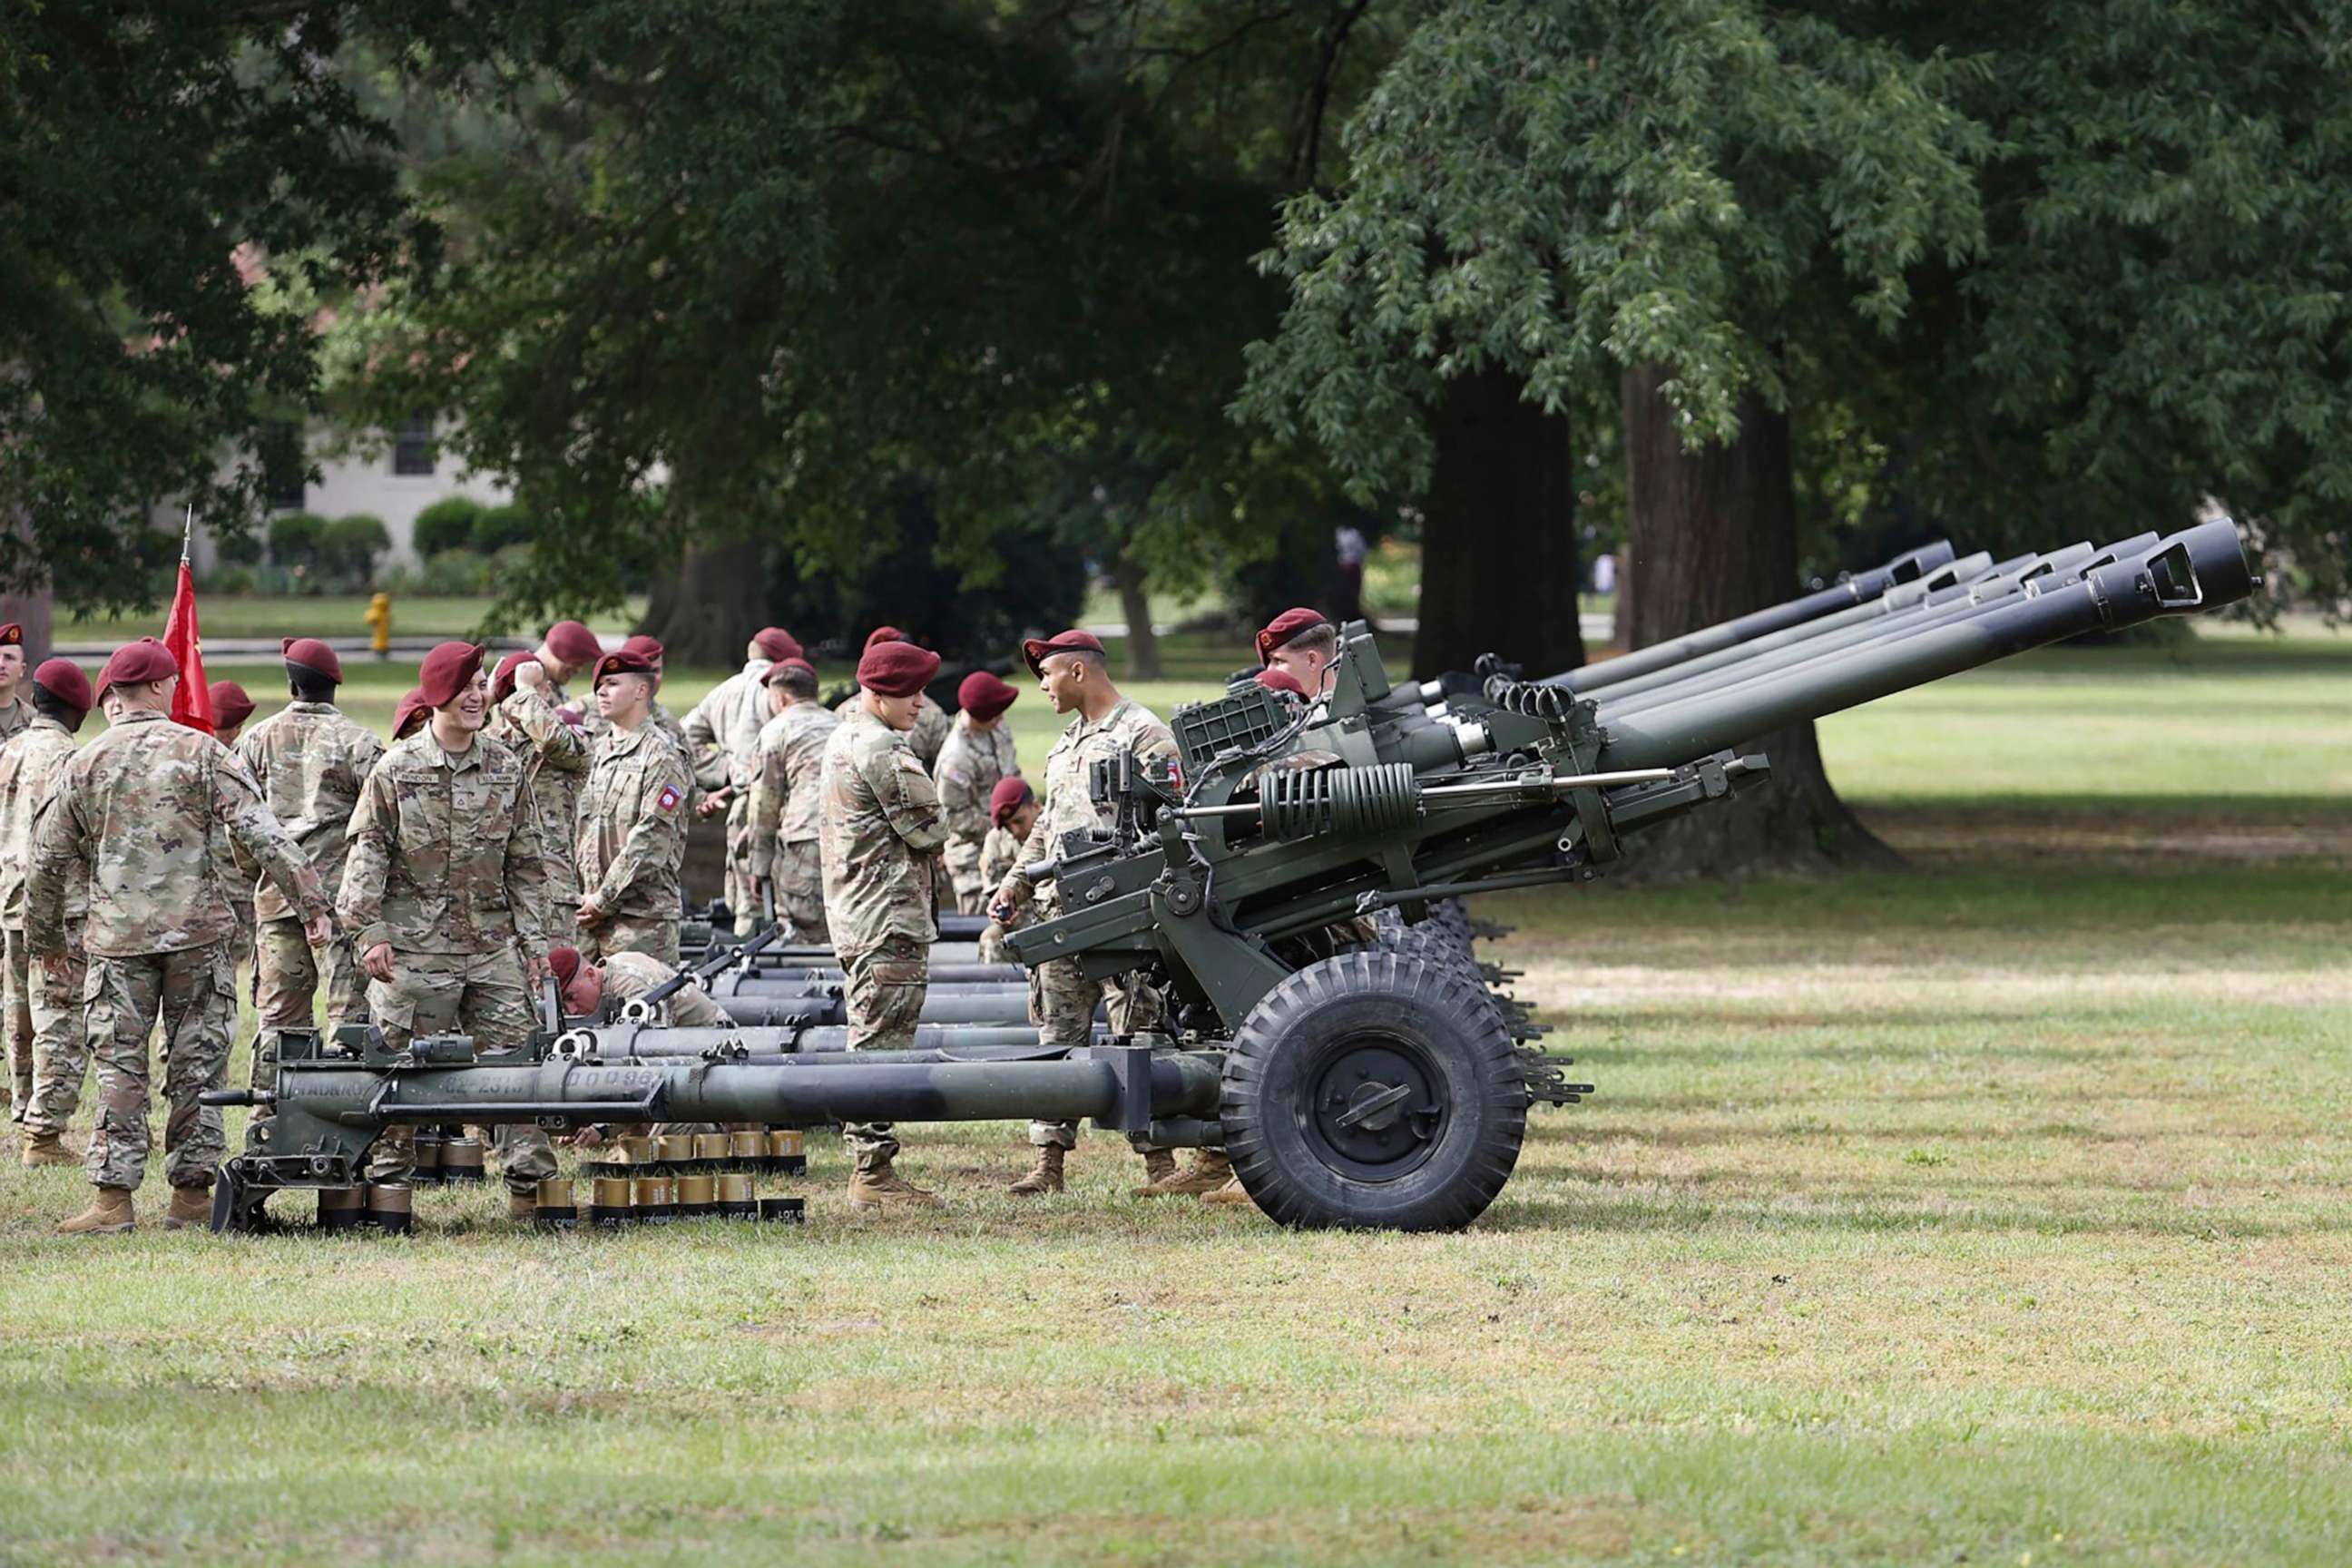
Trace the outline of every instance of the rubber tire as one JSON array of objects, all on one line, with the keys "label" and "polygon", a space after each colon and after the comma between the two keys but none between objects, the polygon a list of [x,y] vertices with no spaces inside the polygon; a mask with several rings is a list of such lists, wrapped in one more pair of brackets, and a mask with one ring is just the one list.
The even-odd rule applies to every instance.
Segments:
[{"label": "rubber tire", "polygon": [[[1226,1152],[1243,1185],[1261,1210],[1282,1225],[1295,1227],[1439,1231],[1460,1230],[1482,1215],[1510,1177],[1524,1138],[1528,1101],[1523,1068],[1484,987],[1454,966],[1387,952],[1351,952],[1309,965],[1283,982],[1251,1011],[1226,1053],[1220,1107]],[[1433,1146],[1421,1164],[1391,1181],[1368,1181],[1330,1167],[1306,1130],[1307,1101],[1320,1065],[1346,1042],[1375,1033],[1416,1048],[1428,1072],[1444,1085],[1450,1106]]]}]

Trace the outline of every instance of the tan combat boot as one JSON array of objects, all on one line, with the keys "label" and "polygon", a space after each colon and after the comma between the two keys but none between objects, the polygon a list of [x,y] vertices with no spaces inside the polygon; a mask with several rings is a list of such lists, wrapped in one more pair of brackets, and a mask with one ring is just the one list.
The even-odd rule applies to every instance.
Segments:
[{"label": "tan combat boot", "polygon": [[1047,1144],[1036,1147],[1036,1160],[1033,1170],[1009,1185],[1008,1191],[1014,1195],[1027,1196],[1063,1193],[1065,1189],[1065,1164],[1066,1151],[1059,1144]]},{"label": "tan combat boot", "polygon": [[1236,1176],[1213,1191],[1202,1194],[1202,1201],[1206,1204],[1252,1205],[1255,1202]]},{"label": "tan combat boot", "polygon": [[937,1194],[898,1177],[890,1163],[886,1161],[853,1171],[847,1194],[852,1208],[873,1209],[894,1207],[944,1207],[944,1203]]},{"label": "tan combat boot", "polygon": [[1221,1151],[1201,1150],[1194,1152],[1190,1162],[1183,1170],[1136,1190],[1135,1196],[1156,1197],[1205,1194],[1224,1184],[1232,1176],[1231,1162]]},{"label": "tan combat boot", "polygon": [[21,1154],[21,1163],[26,1167],[77,1164],[80,1160],[65,1146],[61,1134],[54,1132],[34,1132],[28,1134]]},{"label": "tan combat boot", "polygon": [[509,1190],[507,1214],[509,1220],[526,1223],[534,1222],[536,1217],[536,1197],[534,1193],[519,1193]]},{"label": "tan combat boot", "polygon": [[68,1235],[116,1234],[131,1231],[136,1223],[129,1188],[100,1186],[89,1208],[56,1226],[57,1234]]},{"label": "tan combat boot", "polygon": [[212,1207],[212,1194],[210,1186],[174,1187],[170,1207],[162,1224],[165,1230],[173,1230],[192,1226],[209,1228]]},{"label": "tan combat boot", "polygon": [[1174,1154],[1169,1150],[1151,1150],[1142,1153],[1146,1170],[1146,1185],[1155,1184],[1169,1180],[1176,1173],[1178,1167]]}]

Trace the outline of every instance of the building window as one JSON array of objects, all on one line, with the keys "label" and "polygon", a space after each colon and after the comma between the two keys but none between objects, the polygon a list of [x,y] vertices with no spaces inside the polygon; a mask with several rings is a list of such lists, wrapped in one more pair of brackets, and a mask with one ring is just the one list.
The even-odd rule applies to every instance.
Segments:
[{"label": "building window", "polygon": [[393,471],[396,477],[430,477],[436,472],[437,457],[431,417],[420,416],[408,420],[399,431],[394,447]]},{"label": "building window", "polygon": [[257,444],[265,504],[272,510],[300,510],[305,505],[308,466],[304,449],[303,426],[299,421],[268,422],[257,434]]}]

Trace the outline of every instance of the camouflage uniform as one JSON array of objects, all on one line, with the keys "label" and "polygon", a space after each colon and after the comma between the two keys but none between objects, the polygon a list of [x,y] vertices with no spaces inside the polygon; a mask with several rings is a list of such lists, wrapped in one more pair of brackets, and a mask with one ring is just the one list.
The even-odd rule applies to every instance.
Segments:
[{"label": "camouflage uniform", "polygon": [[[39,1060],[45,1052],[61,1056],[61,1065],[73,1067],[72,1091],[76,1099],[87,1059],[80,1052],[78,1013],[48,1005],[44,978],[30,963],[25,928],[25,885],[36,818],[55,793],[58,771],[78,751],[74,738],[58,721],[37,716],[29,727],[0,747],[0,931],[5,931],[5,1005],[12,1085],[11,1117],[40,1131],[58,1131],[33,1114]],[[67,938],[76,987],[69,1001],[78,1005],[81,967],[81,922],[86,907],[86,889],[69,889],[66,903]]]},{"label": "camouflage uniform", "polygon": [[684,725],[684,754],[697,784],[707,791],[735,787],[725,817],[728,847],[724,891],[740,935],[755,931],[760,912],[750,828],[750,785],[756,766],[758,738],[772,711],[764,679],[772,661],[754,657],[739,673],[721,681],[689,712]]},{"label": "camouflage uniform", "polygon": [[[614,952],[603,960],[604,994],[608,999],[607,1015],[617,1018],[620,1008],[610,1004],[620,1003],[646,994],[678,973],[675,964],[639,952]],[[669,1025],[681,1027],[715,1027],[729,1025],[729,1016],[706,992],[689,984],[673,994],[663,1003]]]},{"label": "camouflage uniform", "polygon": [[99,1067],[99,1118],[86,1163],[98,1186],[134,1189],[142,1183],[149,1148],[149,1037],[160,1014],[165,1030],[166,1177],[174,1187],[207,1188],[225,1149],[220,1111],[199,1105],[199,1095],[222,1086],[236,1014],[235,981],[228,952],[236,920],[217,845],[224,837],[236,842],[312,921],[329,912],[317,876],[269,812],[248,769],[211,737],[151,710],[131,710],[59,770],[55,798],[39,820],[26,888],[26,931],[34,961],[68,955],[68,903],[77,889],[88,888],[85,1040]]},{"label": "camouflage uniform", "polygon": [[[1090,775],[1094,763],[1130,750],[1139,761],[1175,754],[1172,735],[1165,724],[1134,700],[1124,698],[1094,724],[1075,716],[1048,755],[1037,818],[1018,858],[1022,866],[1049,858],[1066,833],[1110,827],[1110,816],[1098,811],[1091,796]],[[1118,1033],[1160,1028],[1165,1018],[1160,997],[1134,973],[1114,979],[1090,979],[1073,958],[1046,961],[1032,972],[1033,1004],[1043,1044],[1068,1047],[1089,1044],[1095,1009],[1108,995],[1110,1026]],[[1032,1144],[1075,1147],[1075,1123],[1032,1121],[1030,1134]],[[1036,919],[1051,918],[1058,910],[1058,882],[1037,895]]]},{"label": "camouflage uniform", "polygon": [[[901,735],[860,707],[836,727],[824,752],[819,826],[825,910],[835,949],[845,970],[849,1049],[910,1047],[928,990],[928,949],[935,938],[936,852],[947,840],[946,816],[928,774]],[[887,1166],[899,1148],[888,1124],[853,1124],[843,1129],[860,1171]]]},{"label": "camouflage uniform", "polygon": [[685,843],[685,807],[692,784],[683,757],[661,732],[647,722],[632,733],[610,728],[599,744],[580,799],[576,858],[584,895],[594,895],[605,917],[594,926],[578,928],[577,942],[584,959],[629,951],[647,953],[670,964],[677,960],[681,904],[679,876]]},{"label": "camouflage uniform", "polygon": [[1014,743],[1009,724],[1001,720],[987,732],[974,730],[968,714],[958,713],[934,766],[940,798],[949,814],[950,835],[945,856],[959,912],[969,915],[982,913],[995,884],[986,882],[981,868],[982,847],[991,829],[989,805],[992,792],[1000,780],[1019,773]]},{"label": "camouflage uniform", "polygon": [[823,766],[827,745],[841,721],[819,703],[803,700],[772,717],[760,733],[757,771],[751,795],[751,827],[756,873],[772,882],[780,913],[791,924],[796,941],[819,944],[829,942],[818,836]]},{"label": "camouflage uniform", "polygon": [[11,698],[7,703],[0,706],[0,744],[28,729],[37,717],[37,712],[26,699],[19,695]]},{"label": "camouflage uniform", "polygon": [[496,707],[485,732],[523,759],[530,795],[533,802],[545,874],[541,904],[534,911],[539,931],[551,932],[570,931],[581,892],[572,852],[578,794],[591,763],[588,741],[556,713],[564,701],[562,690],[551,682],[537,690],[519,687]]},{"label": "camouflage uniform", "polygon": [[[298,700],[242,736],[235,749],[262,784],[267,803],[331,893],[341,887],[347,825],[371,772],[385,753],[383,741],[330,702]],[[347,933],[340,931],[324,954],[312,954],[295,913],[272,887],[256,888],[252,906],[257,919],[255,997],[257,1024],[251,1078],[257,1088],[275,1072],[280,1030],[311,1028],[316,1022],[316,995],[323,981],[329,1029],[364,1016],[364,981]]]},{"label": "camouflage uniform", "polygon": [[[340,913],[358,955],[383,942],[394,948],[394,980],[369,982],[368,1001],[374,1022],[395,1049],[415,1037],[461,1027],[484,1049],[513,1049],[527,1044],[535,1022],[520,953],[544,951],[540,916],[550,875],[540,839],[540,803],[531,795],[530,766],[514,751],[483,734],[459,756],[446,754],[429,725],[392,746],[368,778],[350,822]],[[535,1127],[500,1126],[497,1142],[509,1190],[523,1193],[557,1169],[547,1139]],[[369,1173],[378,1180],[406,1180],[414,1171],[413,1129],[396,1128],[379,1136]]]},{"label": "camouflage uniform", "polygon": [[[950,736],[953,719],[925,692],[920,699],[913,729],[906,733],[908,747],[928,770],[935,772],[937,761]],[[862,710],[861,693],[853,689],[851,695],[835,706],[835,716],[845,719],[854,712]]]},{"label": "camouflage uniform", "polygon": [[[984,887],[992,893],[1021,861],[1022,839],[1008,827],[992,826],[982,846],[979,873]],[[992,919],[979,941],[979,958],[982,963],[998,963],[1013,962],[1003,928]]]}]

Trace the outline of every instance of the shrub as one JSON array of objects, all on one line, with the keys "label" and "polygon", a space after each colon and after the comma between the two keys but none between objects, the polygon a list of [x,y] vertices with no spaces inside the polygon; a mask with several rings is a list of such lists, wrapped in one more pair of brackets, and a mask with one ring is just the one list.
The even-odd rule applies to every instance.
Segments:
[{"label": "shrub", "polygon": [[413,546],[420,558],[429,559],[454,550],[471,548],[480,518],[487,510],[480,502],[463,496],[451,496],[428,505],[418,513],[414,523]]},{"label": "shrub", "polygon": [[509,505],[483,510],[475,521],[471,548],[484,555],[494,555],[503,548],[530,542],[533,532],[533,519],[520,506]]},{"label": "shrub", "polygon": [[274,563],[289,570],[316,566],[327,521],[314,513],[298,510],[279,513],[270,519],[268,527],[268,552]]},{"label": "shrub", "polygon": [[389,531],[381,519],[369,514],[351,514],[327,523],[322,531],[318,551],[319,569],[323,576],[355,588],[366,587],[372,578],[375,559],[390,548]]},{"label": "shrub", "polygon": [[471,596],[495,592],[495,569],[491,561],[468,548],[443,552],[424,561],[418,592],[437,596]]},{"label": "shrub", "polygon": [[203,585],[207,592],[223,595],[248,595],[255,591],[256,574],[252,568],[242,565],[218,565],[206,577]]},{"label": "shrub", "polygon": [[258,564],[263,557],[264,542],[260,532],[253,529],[239,529],[234,531],[222,531],[214,535],[215,552],[218,562],[226,566],[250,567]]}]

